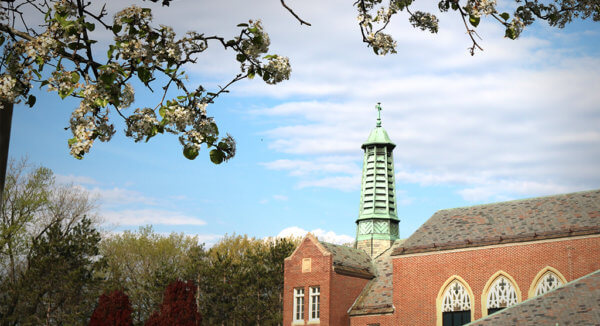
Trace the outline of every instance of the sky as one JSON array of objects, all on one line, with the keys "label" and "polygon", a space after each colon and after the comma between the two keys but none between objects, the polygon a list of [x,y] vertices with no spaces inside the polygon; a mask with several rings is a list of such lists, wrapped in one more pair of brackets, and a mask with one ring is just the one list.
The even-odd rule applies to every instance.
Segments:
[{"label": "sky", "polygon": [[[71,158],[67,144],[69,115],[78,103],[73,99],[62,100],[54,93],[37,90],[38,103],[33,109],[20,105],[15,108],[9,156],[16,159],[27,157],[30,162],[51,168],[60,183],[71,183],[92,193],[97,198],[105,232],[119,232],[150,224],[159,233],[181,232],[196,236],[209,246],[226,234],[246,234],[256,238],[303,234],[308,231],[331,243],[353,242],[359,205],[362,156],[361,144],[365,141],[376,120],[375,104],[381,101],[383,126],[396,144],[394,156],[401,239],[409,236],[437,210],[600,188],[600,23],[578,20],[563,29],[550,28],[543,22],[529,26],[517,41],[506,39],[502,28],[490,18],[483,18],[478,31],[483,51],[471,57],[467,49],[471,44],[457,13],[438,14],[441,29],[437,35],[412,29],[405,14],[397,15],[387,29],[398,41],[398,54],[378,56],[362,42],[352,1],[286,0],[287,5],[313,26],[301,26],[277,1],[211,1],[175,0],[168,9],[150,2],[133,2],[153,9],[156,23],[173,26],[178,33],[193,31],[235,37],[238,23],[260,18],[271,40],[270,52],[289,57],[293,71],[289,80],[273,86],[256,79],[239,82],[207,109],[219,125],[220,133],[230,133],[237,141],[237,156],[225,164],[213,165],[204,149],[194,162],[184,158],[176,135],[158,136],[147,143],[136,143],[123,135],[124,123],[114,116],[117,133],[109,143],[97,142],[82,161]],[[191,85],[214,89],[227,83],[239,70],[233,54],[214,44],[187,71]],[[138,87],[132,108],[156,105],[159,96]],[[422,6],[417,2],[414,9],[438,10]],[[101,44],[105,34],[97,34]]]}]

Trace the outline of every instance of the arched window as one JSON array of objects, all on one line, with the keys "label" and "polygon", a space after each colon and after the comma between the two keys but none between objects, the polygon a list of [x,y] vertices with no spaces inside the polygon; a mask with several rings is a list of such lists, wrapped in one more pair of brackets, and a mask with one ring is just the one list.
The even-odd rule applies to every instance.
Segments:
[{"label": "arched window", "polygon": [[457,279],[448,285],[443,295],[442,307],[442,326],[457,326],[466,324],[471,321],[471,299],[469,294],[464,285]]},{"label": "arched window", "polygon": [[537,296],[542,295],[552,290],[565,284],[566,280],[560,272],[554,268],[548,266],[541,270],[534,279],[530,288],[529,293],[529,298]]},{"label": "arched window", "polygon": [[535,296],[541,295],[562,285],[564,285],[562,281],[558,276],[558,275],[551,271],[546,271],[539,280],[537,285],[535,288]]},{"label": "arched window", "polygon": [[487,293],[486,303],[487,305],[487,313],[488,315],[505,308],[517,304],[519,300],[515,287],[511,281],[505,275],[500,275],[493,281]]}]

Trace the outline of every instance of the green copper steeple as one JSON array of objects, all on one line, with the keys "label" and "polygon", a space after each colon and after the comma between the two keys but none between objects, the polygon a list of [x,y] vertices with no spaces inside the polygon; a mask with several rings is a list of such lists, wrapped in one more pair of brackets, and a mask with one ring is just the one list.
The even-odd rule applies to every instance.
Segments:
[{"label": "green copper steeple", "polygon": [[[368,252],[373,256],[386,249],[399,237],[398,219],[396,208],[395,180],[394,173],[393,157],[392,153],[395,145],[390,139],[386,131],[381,125],[381,107],[379,102],[376,106],[378,114],[376,127],[371,132],[367,140],[362,146],[364,153],[362,176],[362,184],[359,215],[357,221],[357,246]],[[373,247],[386,247],[378,249]]]}]

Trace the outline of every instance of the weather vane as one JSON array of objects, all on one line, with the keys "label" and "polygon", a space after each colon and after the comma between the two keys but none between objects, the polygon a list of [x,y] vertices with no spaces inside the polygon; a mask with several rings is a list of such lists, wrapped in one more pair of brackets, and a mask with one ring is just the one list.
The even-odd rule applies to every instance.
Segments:
[{"label": "weather vane", "polygon": [[381,127],[381,111],[382,109],[380,104],[381,104],[379,101],[375,107],[378,111],[377,126],[377,127]]}]

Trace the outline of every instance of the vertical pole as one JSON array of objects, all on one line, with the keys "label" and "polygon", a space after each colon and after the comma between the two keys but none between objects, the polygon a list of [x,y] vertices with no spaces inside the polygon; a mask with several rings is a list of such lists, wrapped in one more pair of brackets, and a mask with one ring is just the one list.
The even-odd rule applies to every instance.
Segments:
[{"label": "vertical pole", "polygon": [[1,209],[3,201],[5,183],[9,149],[13,107],[14,104],[3,101],[0,103],[3,107],[0,111],[0,209]]}]

